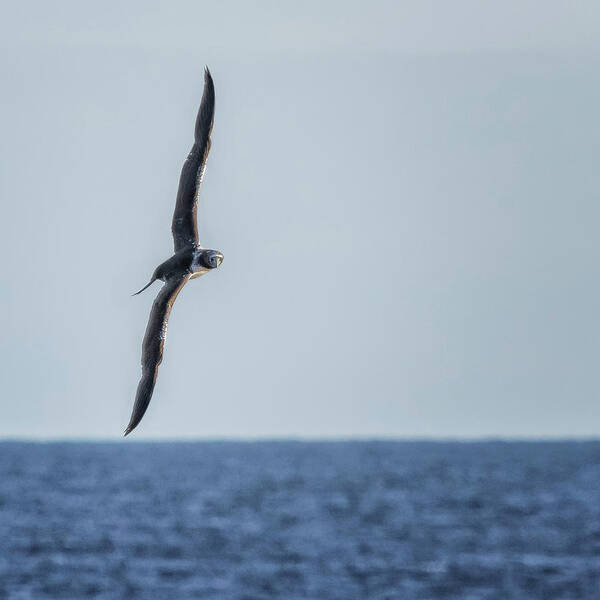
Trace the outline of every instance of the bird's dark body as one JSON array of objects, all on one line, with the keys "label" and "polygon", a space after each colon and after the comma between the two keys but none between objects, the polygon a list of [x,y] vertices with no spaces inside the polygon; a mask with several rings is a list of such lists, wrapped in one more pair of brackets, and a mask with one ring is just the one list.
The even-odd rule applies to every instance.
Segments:
[{"label": "bird's dark body", "polygon": [[194,246],[189,246],[183,248],[162,263],[156,268],[155,273],[156,278],[162,281],[166,281],[174,276],[177,276],[187,270],[191,273],[191,269],[195,248]]},{"label": "bird's dark body", "polygon": [[223,255],[215,250],[205,249],[199,244],[196,218],[198,194],[211,144],[210,139],[213,124],[215,99],[213,82],[208,69],[206,69],[204,91],[196,122],[194,143],[182,169],[172,225],[175,253],[156,268],[149,283],[138,294],[158,279],[165,282],[154,301],[142,346],[142,375],[137,388],[136,397],[130,421],[125,431],[125,435],[129,434],[140,422],[149,404],[152,395],[163,353],[169,315],[175,299],[187,281],[218,267],[223,259]]}]

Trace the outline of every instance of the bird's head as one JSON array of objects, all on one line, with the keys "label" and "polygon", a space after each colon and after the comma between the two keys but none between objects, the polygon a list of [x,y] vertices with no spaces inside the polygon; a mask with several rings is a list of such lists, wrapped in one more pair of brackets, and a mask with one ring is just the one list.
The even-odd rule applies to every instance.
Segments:
[{"label": "bird's head", "polygon": [[204,250],[201,257],[201,261],[204,266],[208,269],[214,269],[218,268],[221,264],[224,258],[222,253],[218,251],[214,250]]}]

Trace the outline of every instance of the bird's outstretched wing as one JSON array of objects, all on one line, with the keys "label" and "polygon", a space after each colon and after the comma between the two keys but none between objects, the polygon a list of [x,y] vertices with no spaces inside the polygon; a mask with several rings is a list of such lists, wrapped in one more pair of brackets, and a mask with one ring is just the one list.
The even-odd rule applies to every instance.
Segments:
[{"label": "bird's outstretched wing", "polygon": [[201,184],[210,147],[210,137],[213,125],[215,98],[213,82],[208,68],[206,68],[203,94],[195,126],[195,139],[194,144],[182,168],[172,225],[175,252],[186,246],[198,243],[197,221],[196,217],[199,188]]},{"label": "bird's outstretched wing", "polygon": [[168,318],[174,301],[184,285],[189,280],[190,274],[181,277],[168,280],[159,292],[153,304],[145,334],[142,347],[142,375],[138,385],[135,402],[129,423],[123,435],[128,435],[139,423],[145,413],[151,399],[158,372],[158,368],[162,360],[164,345],[166,339]]}]

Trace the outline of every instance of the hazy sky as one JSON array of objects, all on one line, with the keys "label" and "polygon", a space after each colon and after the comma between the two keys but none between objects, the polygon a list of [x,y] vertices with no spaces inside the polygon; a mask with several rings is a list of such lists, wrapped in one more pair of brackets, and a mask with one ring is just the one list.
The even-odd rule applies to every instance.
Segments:
[{"label": "hazy sky", "polygon": [[118,437],[128,421],[140,372],[141,341],[158,283],[135,299],[129,295],[145,284],[156,265],[172,253],[170,224],[181,165],[190,148],[205,63],[213,70],[217,102],[213,141],[199,206],[200,241],[226,255],[221,269],[185,286],[172,312],[165,356],[152,403],[134,437],[377,436],[600,435],[598,226],[600,222],[600,5],[597,1],[309,2],[136,2],[5,2],[0,30],[2,104],[0,157],[1,239],[0,436],[49,437]]}]

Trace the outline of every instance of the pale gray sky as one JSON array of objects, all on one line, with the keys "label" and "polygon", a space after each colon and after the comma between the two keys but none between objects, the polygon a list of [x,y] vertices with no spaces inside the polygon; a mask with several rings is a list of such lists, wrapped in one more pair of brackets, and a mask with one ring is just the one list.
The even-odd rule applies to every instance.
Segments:
[{"label": "pale gray sky", "polygon": [[213,143],[201,196],[199,223],[202,243],[226,254],[222,268],[185,287],[172,313],[165,357],[152,403],[134,437],[313,436],[563,436],[600,434],[598,367],[600,344],[597,228],[600,220],[600,5],[596,2],[466,2],[194,2],[6,2],[0,31],[2,99],[0,161],[2,314],[0,437],[118,437],[127,423],[139,375],[141,340],[157,285],[139,297],[130,297],[171,252],[170,222],[181,165],[190,147],[205,63],[211,67],[218,96]]}]

